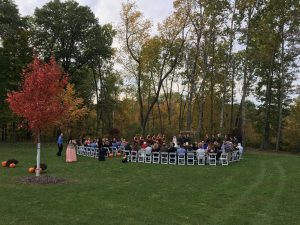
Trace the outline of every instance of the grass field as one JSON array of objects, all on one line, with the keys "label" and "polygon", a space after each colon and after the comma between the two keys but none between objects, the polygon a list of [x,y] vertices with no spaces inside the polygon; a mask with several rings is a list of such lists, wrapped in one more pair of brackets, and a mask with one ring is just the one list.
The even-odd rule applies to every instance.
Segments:
[{"label": "grass field", "polygon": [[27,171],[28,166],[35,164],[36,153],[34,144],[0,144],[0,161],[4,161],[10,158],[17,158],[20,162],[15,169],[0,168],[0,224],[37,225],[76,224],[81,225],[104,224],[121,225],[148,224],[158,225],[211,224],[224,224],[233,225],[262,224],[287,225],[300,224],[300,157],[292,155],[259,153],[255,152],[245,154],[244,159],[227,167],[199,166],[179,166],[129,163],[123,165],[119,159],[109,159],[102,163],[94,159],[80,156],[77,163],[69,164],[64,163],[65,157],[59,158],[55,155],[57,150],[55,145],[42,145],[42,162],[46,162],[48,166],[46,174],[68,179],[70,184],[49,185],[23,184],[16,181],[18,177],[29,175]]}]

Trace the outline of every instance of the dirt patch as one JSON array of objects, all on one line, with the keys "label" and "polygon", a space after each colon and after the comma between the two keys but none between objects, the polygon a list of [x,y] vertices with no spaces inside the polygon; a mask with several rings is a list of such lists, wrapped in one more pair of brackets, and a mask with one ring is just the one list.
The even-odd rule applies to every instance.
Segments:
[{"label": "dirt patch", "polygon": [[46,175],[42,175],[38,177],[34,176],[26,176],[20,177],[16,180],[19,182],[27,184],[66,184],[70,183],[69,181],[65,179],[52,176]]}]

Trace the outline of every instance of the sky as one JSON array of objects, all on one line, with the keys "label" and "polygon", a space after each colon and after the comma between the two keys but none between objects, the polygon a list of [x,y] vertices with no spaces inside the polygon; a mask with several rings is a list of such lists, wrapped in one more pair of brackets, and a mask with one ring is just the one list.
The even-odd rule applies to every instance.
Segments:
[{"label": "sky", "polygon": [[[120,22],[120,14],[121,6],[122,2],[126,2],[126,0],[76,0],[79,4],[89,6],[99,20],[100,24],[110,23],[114,26],[117,26]],[[173,5],[173,0],[136,0],[137,5],[140,10],[144,15],[147,18],[152,20],[154,24],[161,21],[171,14]],[[23,16],[28,15],[33,15],[35,8],[39,8],[46,4],[50,0],[14,0],[19,9],[20,14]]]}]

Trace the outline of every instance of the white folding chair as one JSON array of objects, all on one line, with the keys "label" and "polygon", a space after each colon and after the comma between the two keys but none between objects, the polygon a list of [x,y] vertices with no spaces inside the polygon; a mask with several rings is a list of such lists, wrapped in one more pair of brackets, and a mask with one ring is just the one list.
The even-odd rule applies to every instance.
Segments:
[{"label": "white folding chair", "polygon": [[126,153],[126,155],[128,163],[131,159],[131,154],[129,150],[124,150],[125,155]]},{"label": "white folding chair", "polygon": [[243,153],[239,152],[238,153],[238,160],[239,162],[242,158],[243,160]]},{"label": "white folding chair", "polygon": [[145,161],[145,151],[143,150],[139,150],[138,153],[138,162],[140,163],[144,163]]},{"label": "white folding chair", "polygon": [[90,157],[88,156],[90,156],[91,148],[92,147],[86,147],[86,156]]},{"label": "white folding chair", "polygon": [[197,155],[197,159],[198,165],[205,165],[206,158],[205,154],[206,153]]},{"label": "white folding chair", "polygon": [[238,158],[237,153],[238,155],[238,150],[234,150],[232,154],[232,161],[234,162],[238,161],[237,156]]},{"label": "white folding chair", "polygon": [[77,146],[77,155],[82,155],[84,150],[84,146]]},{"label": "white folding chair", "polygon": [[99,157],[99,148],[95,148],[95,152],[94,157],[97,158]]},{"label": "white folding chair", "polygon": [[178,157],[178,165],[185,165],[185,158],[186,160],[185,154],[180,154],[176,157]]},{"label": "white folding chair", "polygon": [[160,157],[161,155],[160,161],[161,159],[161,164],[168,164],[168,162],[169,154],[166,152],[161,152]]},{"label": "white folding chair", "polygon": [[222,153],[220,157],[221,165],[224,166],[224,165],[228,166],[229,165],[228,154],[229,153]]},{"label": "white folding chair", "polygon": [[160,162],[160,153],[158,152],[152,152],[152,163],[155,164],[159,164]]},{"label": "white folding chair", "polygon": [[145,157],[144,162],[147,163],[151,163],[152,161],[152,154],[149,152],[145,152]]},{"label": "white folding chair", "polygon": [[89,148],[88,147],[84,147],[83,154],[84,156],[88,156],[88,150]]},{"label": "white folding chair", "polygon": [[[194,163],[195,159],[194,161],[195,157],[195,154],[193,152],[189,152],[188,154],[187,152],[187,165],[195,165],[195,161]],[[179,165],[179,162],[178,163]]]},{"label": "white folding chair", "polygon": [[216,166],[216,153],[209,153],[208,160],[209,165],[213,165]]},{"label": "white folding chair", "polygon": [[169,153],[169,164],[172,165],[176,165],[177,161],[177,158],[176,153],[171,153],[173,152]]},{"label": "white folding chair", "polygon": [[95,154],[95,149],[97,148],[92,147],[90,150],[90,155],[89,156],[94,158]]},{"label": "white folding chair", "polygon": [[137,151],[131,151],[130,156],[130,161],[133,162],[137,162],[137,153],[138,155]]},{"label": "white folding chair", "polygon": [[117,150],[117,148],[112,146],[111,145],[110,150],[113,154],[113,156],[116,156]]}]

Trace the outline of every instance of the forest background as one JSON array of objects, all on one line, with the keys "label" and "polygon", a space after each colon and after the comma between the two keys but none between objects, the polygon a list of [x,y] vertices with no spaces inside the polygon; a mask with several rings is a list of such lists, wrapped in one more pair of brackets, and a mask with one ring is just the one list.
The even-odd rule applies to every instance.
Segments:
[{"label": "forest background", "polygon": [[[101,24],[89,7],[81,5],[75,1],[51,1],[36,10],[32,16],[21,16],[15,3],[10,0],[0,0],[0,112],[1,142],[13,142],[31,140],[31,135],[22,121],[10,111],[7,101],[7,94],[20,88],[23,79],[22,72],[36,55],[48,63],[52,55],[68,75],[71,85],[66,88],[66,101],[74,103],[68,118],[63,118],[50,126],[42,135],[42,139],[53,142],[61,130],[74,137],[87,136],[91,137],[118,136],[131,140],[135,134],[165,134],[169,139],[183,131],[190,131],[197,140],[202,139],[205,134],[230,134],[240,136],[245,146],[259,148],[300,152],[300,100],[299,95],[300,5],[298,0],[174,0],[173,12],[155,27],[151,20],[145,18],[135,2],[129,1],[122,4],[120,25],[114,27],[110,24]],[[117,47],[112,47],[113,41],[117,42]]]}]

